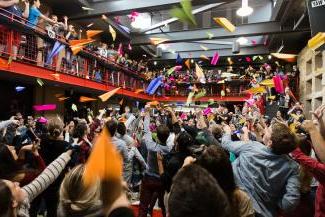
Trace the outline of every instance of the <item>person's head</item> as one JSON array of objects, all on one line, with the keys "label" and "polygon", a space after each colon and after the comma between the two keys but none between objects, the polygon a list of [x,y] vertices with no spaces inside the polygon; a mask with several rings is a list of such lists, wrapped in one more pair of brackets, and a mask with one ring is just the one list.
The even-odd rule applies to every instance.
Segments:
[{"label": "person's head", "polygon": [[0,179],[12,179],[21,168],[17,161],[18,157],[15,149],[13,146],[9,146],[4,144],[0,144]]},{"label": "person's head", "polygon": [[84,169],[84,165],[78,165],[71,170],[67,174],[62,182],[59,193],[60,195],[59,201],[60,205],[59,207],[68,217],[70,212],[71,213],[89,209],[90,208],[97,205],[97,206],[101,204],[100,201],[100,184],[99,182],[95,184],[88,186],[85,185],[83,179]]},{"label": "person's head", "polygon": [[229,157],[223,149],[217,146],[211,146],[207,148],[197,160],[197,163],[204,168],[209,171],[212,176],[217,180],[220,186],[224,191],[227,195],[230,199],[232,194],[235,189],[236,189],[236,185],[234,180],[234,176],[231,164]]},{"label": "person's head", "polygon": [[74,121],[70,121],[68,127],[69,125],[69,133],[73,133],[74,127],[75,129],[75,125]]},{"label": "person's head", "polygon": [[33,0],[32,2],[33,6],[37,7],[35,8],[40,8],[41,5],[40,0]]},{"label": "person's head", "polygon": [[191,127],[195,125],[194,120],[193,119],[189,119],[188,122],[188,126],[192,126]]},{"label": "person's head", "polygon": [[74,25],[70,24],[68,26],[68,30],[71,32],[75,32],[75,28]]},{"label": "person's head", "polygon": [[214,216],[223,217],[228,216],[229,209],[229,205],[226,196],[222,190],[219,186],[216,180],[203,168],[195,164],[193,164],[183,168],[178,172],[174,178],[168,200],[168,209],[169,217],[209,217]]},{"label": "person's head", "polygon": [[188,148],[193,145],[194,145],[194,141],[193,137],[186,132],[182,132],[177,136],[176,141],[175,147],[176,151],[184,153],[188,153],[189,152]]},{"label": "person's head", "polygon": [[124,123],[123,122],[119,122],[117,126],[117,133],[118,133],[122,136],[124,136],[126,133],[126,127]]},{"label": "person's head", "polygon": [[299,134],[297,135],[298,143],[299,147],[304,154],[309,156],[311,153],[312,147],[312,143],[309,135],[305,135]]},{"label": "person's head", "polygon": [[83,136],[86,136],[89,132],[90,131],[88,126],[86,122],[80,122],[75,126],[74,130],[73,135],[74,138],[78,138],[81,139],[85,137]]},{"label": "person's head", "polygon": [[271,126],[266,129],[263,137],[263,141],[265,145],[271,148],[273,153],[279,155],[285,154],[289,154],[291,152],[297,147],[297,140],[295,134],[291,131],[289,127],[282,123],[276,122],[272,124],[271,125]]},{"label": "person's head", "polygon": [[52,118],[54,119],[50,119],[48,123],[48,130],[50,138],[57,140],[58,139],[61,137],[62,137],[62,135],[64,124],[61,119],[57,118]]},{"label": "person's head", "polygon": [[58,22],[58,17],[55,15],[51,15],[51,17],[52,21],[57,22]]},{"label": "person's head", "polygon": [[117,130],[117,126],[118,126],[117,122],[113,120],[111,120],[107,122],[106,125],[107,128],[111,136],[114,136]]},{"label": "person's head", "polygon": [[25,198],[25,194],[22,190],[17,182],[12,182],[8,180],[1,180],[0,178],[0,216],[5,217],[15,217],[16,210],[20,203],[22,203]]},{"label": "person's head", "polygon": [[32,128],[34,128],[36,123],[35,122],[34,118],[32,116],[28,116],[27,119],[27,125]]},{"label": "person's head", "polygon": [[301,115],[302,114],[302,110],[300,109],[296,109],[295,113],[298,115]]},{"label": "person's head", "polygon": [[108,47],[106,43],[103,43],[102,46],[103,49],[107,49]]},{"label": "person's head", "polygon": [[165,144],[166,144],[167,140],[169,136],[170,132],[169,128],[165,125],[159,125],[157,128],[157,137],[162,145]]}]

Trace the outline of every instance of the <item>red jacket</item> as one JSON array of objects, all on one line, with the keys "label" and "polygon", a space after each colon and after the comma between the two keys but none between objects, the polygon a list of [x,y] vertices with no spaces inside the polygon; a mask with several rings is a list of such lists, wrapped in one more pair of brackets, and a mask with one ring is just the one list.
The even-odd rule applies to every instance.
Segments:
[{"label": "red jacket", "polygon": [[306,156],[299,148],[292,152],[292,154],[293,158],[300,164],[304,166],[306,169],[310,171],[315,178],[319,183],[317,190],[315,202],[315,217],[325,217],[325,164],[321,163],[314,159],[308,156]]}]

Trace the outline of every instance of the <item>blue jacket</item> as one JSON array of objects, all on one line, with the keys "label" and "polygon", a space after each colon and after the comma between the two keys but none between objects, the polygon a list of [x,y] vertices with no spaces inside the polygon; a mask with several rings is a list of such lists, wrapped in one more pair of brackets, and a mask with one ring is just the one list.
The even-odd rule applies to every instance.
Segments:
[{"label": "blue jacket", "polygon": [[254,208],[257,213],[265,217],[272,217],[277,216],[278,210],[291,211],[299,203],[300,195],[299,168],[298,164],[287,155],[277,155],[273,153],[270,148],[258,142],[252,141],[239,141],[233,142],[230,135],[224,135],[222,139],[222,147],[238,156],[238,157],[233,163],[233,169],[237,185],[243,190],[247,192],[252,199]]}]

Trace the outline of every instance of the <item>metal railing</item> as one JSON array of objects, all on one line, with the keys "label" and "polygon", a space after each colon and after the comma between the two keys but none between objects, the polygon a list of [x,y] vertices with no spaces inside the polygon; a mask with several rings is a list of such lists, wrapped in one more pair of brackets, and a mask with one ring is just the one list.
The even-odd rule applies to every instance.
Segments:
[{"label": "metal railing", "polygon": [[[10,13],[2,8],[0,8],[0,56],[4,58],[11,58],[12,60],[34,65],[58,72],[67,74],[101,83],[123,88],[128,90],[145,89],[149,83],[143,74],[126,67],[100,55],[88,49],[84,49],[75,56],[71,51],[68,43],[62,36],[56,35],[50,37],[46,29],[39,26],[31,27],[27,20]],[[245,96],[246,94],[242,93],[248,86],[249,81],[241,80],[240,86],[235,79],[220,85],[216,82],[207,83],[204,87],[207,92],[206,96],[221,96],[222,89],[226,96]],[[189,92],[188,87],[183,84],[178,84],[177,89],[167,90],[163,88],[159,88],[158,93],[163,96],[187,96]],[[51,59],[50,64],[47,60],[56,41],[65,46],[56,56]]]}]

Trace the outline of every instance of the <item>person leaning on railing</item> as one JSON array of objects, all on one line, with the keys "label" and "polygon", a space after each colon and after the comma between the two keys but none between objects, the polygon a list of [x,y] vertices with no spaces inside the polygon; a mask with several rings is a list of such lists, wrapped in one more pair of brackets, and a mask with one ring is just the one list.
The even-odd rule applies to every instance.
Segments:
[{"label": "person leaning on railing", "polygon": [[[29,2],[24,0],[22,1],[25,5],[24,11],[19,5],[18,6],[19,0],[0,0],[0,8],[1,8],[5,9],[0,11],[0,14],[2,14],[9,17],[15,16],[17,18],[25,18],[27,19],[29,15]],[[15,60],[18,52],[18,48],[21,42],[21,35],[19,32],[15,31],[13,33],[12,45],[12,49],[11,51],[5,50],[9,48],[7,48],[8,41],[7,40],[7,35],[9,31],[8,27],[4,26],[5,25],[0,25],[0,54],[3,52],[7,52],[11,55],[13,60]]]}]

